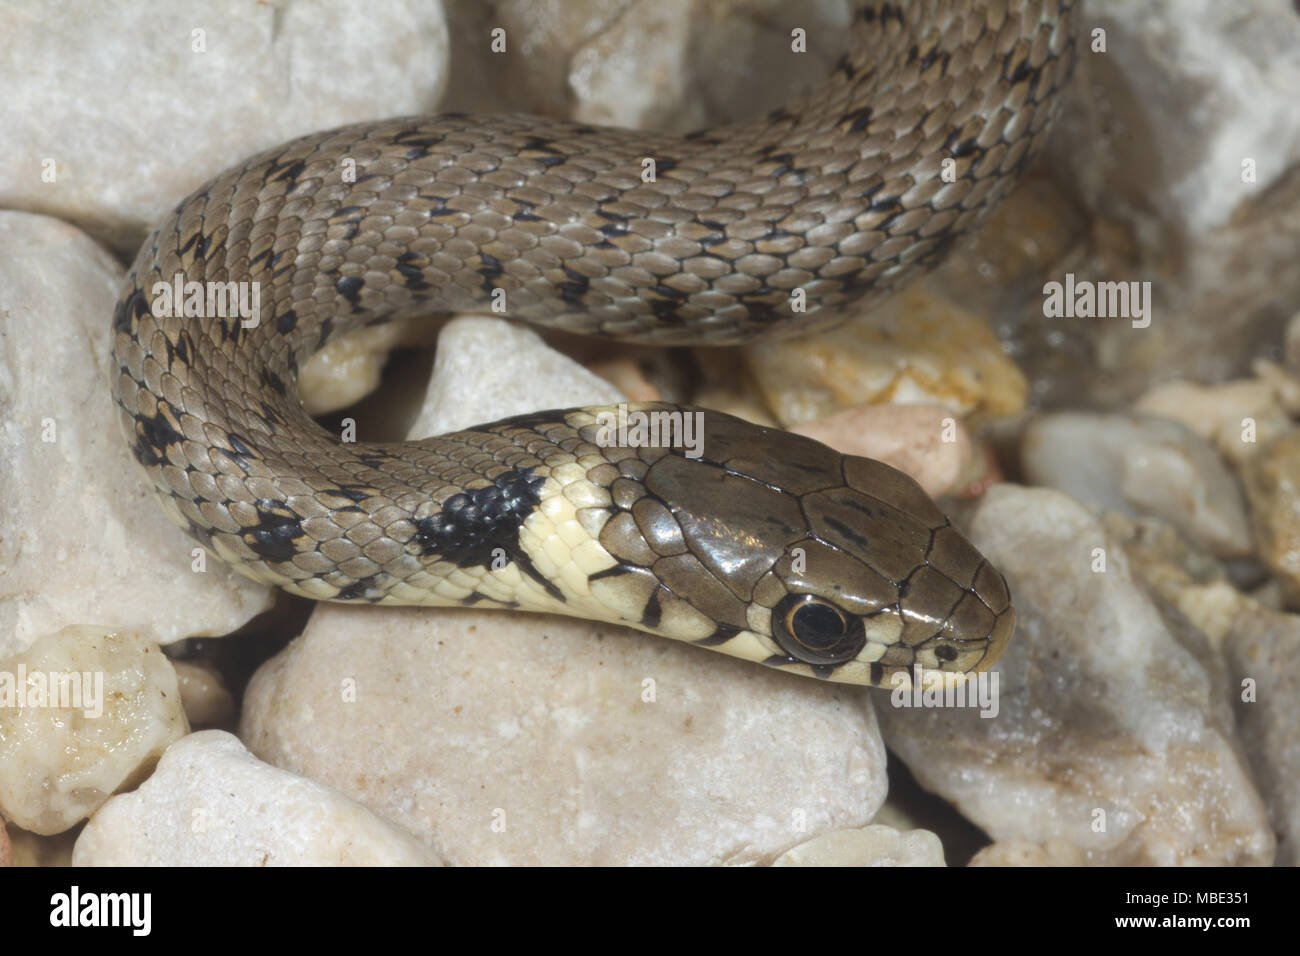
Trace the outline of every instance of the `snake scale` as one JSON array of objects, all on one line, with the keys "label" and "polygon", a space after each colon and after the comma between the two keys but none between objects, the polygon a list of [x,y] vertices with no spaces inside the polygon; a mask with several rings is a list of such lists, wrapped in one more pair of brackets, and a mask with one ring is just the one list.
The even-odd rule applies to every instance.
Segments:
[{"label": "snake scale", "polygon": [[[956,675],[986,670],[1010,640],[1016,621],[1006,583],[910,478],[883,464],[715,412],[664,405],[631,406],[631,412],[701,414],[703,453],[694,457],[672,441],[610,443],[598,407],[546,411],[407,443],[344,442],[308,418],[295,392],[298,367],[326,342],[363,326],[428,312],[480,311],[503,296],[509,318],[642,343],[727,344],[826,327],[931,267],[1004,196],[1045,137],[1072,66],[1074,10],[1069,0],[917,0],[856,4],[851,45],[820,90],[757,121],[680,135],[612,129],[523,115],[443,115],[372,122],[305,136],[257,155],[208,182],[166,216],[135,258],[113,318],[113,390],[127,440],[173,522],[243,574],[313,599],[383,604],[462,605],[554,612],[618,623],[816,678],[879,686],[910,679],[914,665]],[[176,276],[190,283],[257,283],[260,322],[155,307]],[[644,157],[655,159],[654,181],[642,179]]]}]

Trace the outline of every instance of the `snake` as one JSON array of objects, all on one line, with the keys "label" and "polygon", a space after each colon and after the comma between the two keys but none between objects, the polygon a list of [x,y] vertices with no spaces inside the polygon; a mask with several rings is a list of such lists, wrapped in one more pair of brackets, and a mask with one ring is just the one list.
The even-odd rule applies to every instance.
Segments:
[{"label": "snake", "polygon": [[[349,441],[310,418],[297,394],[299,368],[324,345],[361,328],[415,316],[473,311],[615,340],[666,345],[730,345],[829,328],[933,268],[996,207],[1047,137],[1072,70],[1075,16],[1072,0],[876,0],[852,5],[848,48],[823,83],[800,101],[759,118],[684,134],[611,128],[533,115],[448,113],[366,122],[304,136],[259,153],[209,181],[164,216],[131,263],[112,320],[111,386],[124,436],[166,514],[206,550],[248,577],[312,600],[390,605],[463,606],[555,613],[631,627],[814,679],[878,687],[903,687],[924,670],[962,681],[992,666],[1011,639],[1017,619],[1006,580],[909,476],[885,464],[712,410],[663,402],[544,410],[414,442]],[[223,306],[222,296],[257,290],[255,322]],[[611,428],[612,416],[664,429]],[[701,440],[690,448],[681,436],[689,417]]]}]

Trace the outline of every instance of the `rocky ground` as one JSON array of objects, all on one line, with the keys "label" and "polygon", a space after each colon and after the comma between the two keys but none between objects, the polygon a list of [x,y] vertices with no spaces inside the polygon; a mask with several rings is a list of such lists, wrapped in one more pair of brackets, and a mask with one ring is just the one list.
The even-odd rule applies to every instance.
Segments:
[{"label": "rocky ground", "polygon": [[[1054,142],[990,224],[932,276],[837,330],[801,339],[717,351],[609,346],[472,316],[372,329],[332,346],[303,372],[303,401],[328,422],[351,416],[368,440],[420,437],[538,408],[659,398],[705,405],[814,436],[846,452],[878,457],[916,475],[1007,578],[1019,613],[1019,632],[998,665],[998,710],[898,707],[888,692],[819,684],[613,626],[489,611],[315,606],[242,579],[202,553],[156,507],[119,435],[107,385],[108,325],[127,262],[157,217],[211,174],[286,137],[358,120],[447,109],[525,111],[680,131],[764,112],[826,75],[843,46],[846,2],[673,0],[327,3],[178,2],[111,13],[89,0],[61,6],[56,24],[14,0],[0,0],[0,125],[9,161],[0,174],[0,864],[947,864],[1296,865],[1300,848],[1300,264],[1300,16],[1288,0],[1086,0],[1080,65]],[[1147,314],[1096,319],[1048,314],[1049,284],[1079,281],[1151,283]],[[100,674],[101,710],[6,704],[4,674]],[[806,58],[788,54],[792,15],[812,37]],[[494,28],[505,29],[507,52],[490,52]]]}]

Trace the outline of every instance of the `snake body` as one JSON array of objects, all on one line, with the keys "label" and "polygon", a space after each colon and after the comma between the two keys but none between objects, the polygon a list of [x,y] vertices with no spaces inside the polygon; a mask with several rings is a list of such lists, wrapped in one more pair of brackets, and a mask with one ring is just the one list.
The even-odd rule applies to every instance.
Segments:
[{"label": "snake body", "polygon": [[[666,343],[738,343],[765,333],[803,332],[838,321],[846,304],[873,301],[934,264],[1001,199],[1044,138],[1071,65],[1073,5],[1065,0],[922,0],[861,3],[853,15],[853,45],[820,91],[759,121],[682,136],[601,128],[528,116],[450,114],[367,123],[302,137],[257,155],[207,183],[168,214],[136,256],[113,319],[113,388],[126,438],[172,520],[245,575],[317,600],[520,608],[617,622],[810,676],[886,687],[918,666],[959,674],[987,669],[1009,640],[1016,620],[1005,582],[910,478],[878,462],[841,455],[811,440],[701,410],[702,455],[690,456],[679,442],[611,444],[601,432],[609,408],[556,409],[400,445],[341,441],[307,417],[294,391],[298,366],[328,341],[363,326],[430,311],[480,310],[503,300],[511,318],[622,339]],[[187,283],[257,283],[261,304],[258,324],[156,307],[178,275]],[[649,404],[631,412],[687,415],[697,410]]]}]

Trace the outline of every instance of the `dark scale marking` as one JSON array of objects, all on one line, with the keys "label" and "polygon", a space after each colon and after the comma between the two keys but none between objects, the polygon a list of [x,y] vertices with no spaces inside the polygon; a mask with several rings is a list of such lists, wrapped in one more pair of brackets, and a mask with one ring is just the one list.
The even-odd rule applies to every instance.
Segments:
[{"label": "dark scale marking", "polygon": [[662,607],[659,592],[663,590],[662,586],[653,591],[643,607],[641,614],[641,622],[644,627],[655,628],[660,626],[662,618]]},{"label": "dark scale marking", "polygon": [[504,548],[509,555],[517,550],[519,528],[540,502],[540,488],[545,480],[544,476],[533,476],[534,468],[516,468],[497,477],[487,486],[451,496],[444,502],[438,512],[415,522],[416,532],[413,538],[422,557],[438,556],[464,567],[485,567],[489,565],[497,548]]},{"label": "dark scale marking", "polygon": [[302,158],[281,168],[274,164],[268,171],[266,182],[291,182],[296,183],[299,177],[306,170],[306,163]]},{"label": "dark scale marking", "polygon": [[333,317],[325,317],[320,324],[320,330],[317,348],[321,347],[329,338],[333,330]]},{"label": "dark scale marking", "polygon": [[242,437],[233,432],[227,432],[227,438],[235,453],[240,456],[251,459],[255,459],[259,457]]},{"label": "dark scale marking", "polygon": [[354,308],[358,307],[360,293],[365,281],[362,277],[343,276],[336,281],[335,288]]},{"label": "dark scale marking", "polygon": [[136,417],[136,441],[133,448],[133,455],[143,466],[160,465],[167,462],[166,451],[167,447],[184,439],[184,435],[176,430],[161,412],[161,404],[159,412],[150,418],[142,415]]},{"label": "dark scale marking", "polygon": [[286,336],[296,328],[297,320],[296,310],[289,309],[276,317],[276,328],[279,333]]},{"label": "dark scale marking", "polygon": [[254,505],[260,522],[256,526],[245,528],[242,534],[245,543],[265,561],[282,563],[289,561],[299,552],[293,542],[305,535],[300,523],[301,519],[283,503],[270,499],[259,499]]},{"label": "dark scale marking", "polygon": [[194,350],[192,340],[188,332],[182,329],[179,333],[174,348],[175,355],[185,364],[191,364],[194,354]]},{"label": "dark scale marking", "polygon": [[[376,584],[376,575],[371,575],[353,582],[340,590],[335,600],[340,601],[363,601],[371,603],[375,603],[383,599],[384,591]],[[373,590],[377,592],[373,597],[369,594]]]},{"label": "dark scale marking", "polygon": [[1004,67],[1004,74],[1009,82],[1013,85],[1017,85],[1038,72],[1036,69],[1030,66],[1027,59],[1021,60],[1018,64],[1007,73]]},{"label": "dark scale marking", "polygon": [[283,397],[287,394],[287,388],[284,382],[276,372],[267,368],[263,368],[260,377],[262,385],[268,389]]},{"label": "dark scale marking", "polygon": [[422,270],[415,266],[399,262],[395,267],[396,271],[402,276],[404,286],[414,291],[430,288],[429,283],[424,279]]},{"label": "dark scale marking", "polygon": [[827,516],[825,520],[827,525],[837,532],[843,538],[850,541],[858,548],[861,553],[870,553],[870,543],[867,538],[833,517]]},{"label": "dark scale marking", "polygon": [[725,643],[741,632],[742,628],[724,623],[719,623],[713,633],[707,637],[693,641],[697,646],[712,647]]}]

